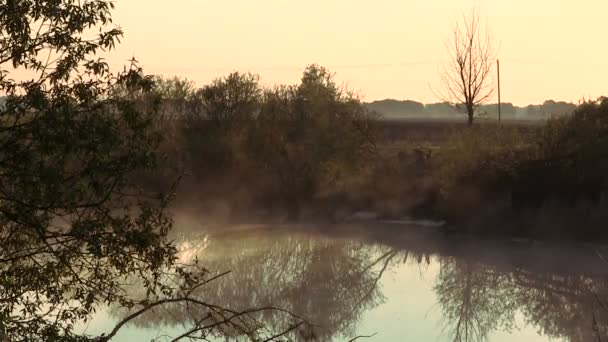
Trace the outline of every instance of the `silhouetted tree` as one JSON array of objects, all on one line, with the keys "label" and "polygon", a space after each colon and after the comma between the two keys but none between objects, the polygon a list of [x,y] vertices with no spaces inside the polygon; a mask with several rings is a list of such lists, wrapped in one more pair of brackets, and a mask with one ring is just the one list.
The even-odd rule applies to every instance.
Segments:
[{"label": "silhouetted tree", "polygon": [[[0,269],[0,341],[108,341],[130,320],[150,309],[170,302],[183,301],[205,306],[214,313],[214,321],[230,325],[232,317],[241,317],[247,314],[220,310],[193,297],[190,289],[206,282],[206,273],[198,267],[188,268],[178,264],[175,258],[175,247],[165,238],[172,221],[163,211],[172,196],[145,192],[132,182],[138,173],[154,170],[157,163],[156,149],[161,135],[153,129],[158,113],[158,101],[139,101],[150,94],[154,83],[134,63],[120,74],[113,74],[104,60],[95,54],[113,49],[122,32],[111,24],[112,2],[104,0],[79,1],[73,0],[40,1],[36,0],[9,0],[0,4],[0,92],[6,94],[6,100],[0,108]],[[95,337],[82,335],[73,328],[78,323],[86,323],[101,306],[114,303],[135,310],[105,336]],[[132,298],[124,288],[127,276],[144,291],[142,297]],[[253,340],[261,331],[257,328],[244,327],[241,331]],[[216,325],[199,325],[191,334],[211,329]]]},{"label": "silhouetted tree", "polygon": [[491,72],[495,55],[490,34],[479,24],[479,17],[475,11],[469,17],[463,16],[462,22],[455,24],[452,41],[448,44],[449,62],[443,69],[442,78],[444,90],[440,95],[443,100],[452,104],[467,116],[469,125],[472,125],[478,114],[479,106],[489,100],[493,93],[494,89],[491,79]]},{"label": "silhouetted tree", "polygon": [[285,86],[266,91],[261,110],[249,137],[248,147],[253,158],[276,176],[281,197],[293,218],[298,217],[301,204],[310,201],[321,186],[333,183],[345,169],[351,169],[361,164],[374,147],[374,137],[372,121],[374,117],[361,103],[355,95],[341,89],[336,85],[332,74],[325,68],[315,65],[306,68],[300,84],[296,86]]},{"label": "silhouetted tree", "polygon": [[193,170],[200,176],[207,175],[211,172],[224,172],[229,165],[242,155],[243,140],[246,136],[246,131],[251,128],[252,122],[258,114],[262,99],[262,90],[259,84],[259,76],[251,74],[243,74],[235,72],[225,77],[217,79],[210,84],[196,90],[193,95],[193,103],[188,113],[186,113],[183,131],[186,143],[185,147],[188,152]]}]

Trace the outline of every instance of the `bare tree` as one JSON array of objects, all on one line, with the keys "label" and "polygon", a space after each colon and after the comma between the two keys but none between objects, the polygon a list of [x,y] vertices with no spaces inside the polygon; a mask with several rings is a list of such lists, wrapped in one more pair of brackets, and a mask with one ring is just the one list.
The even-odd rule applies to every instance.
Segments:
[{"label": "bare tree", "polygon": [[487,27],[480,25],[478,14],[474,10],[469,17],[463,15],[462,22],[456,23],[453,32],[453,38],[447,45],[449,56],[449,63],[442,68],[442,81],[445,87],[443,92],[440,96],[442,100],[451,104],[468,117],[468,125],[472,125],[474,120],[478,115],[478,107],[490,99],[494,91],[494,85],[490,75],[495,55],[492,39],[487,31]]}]

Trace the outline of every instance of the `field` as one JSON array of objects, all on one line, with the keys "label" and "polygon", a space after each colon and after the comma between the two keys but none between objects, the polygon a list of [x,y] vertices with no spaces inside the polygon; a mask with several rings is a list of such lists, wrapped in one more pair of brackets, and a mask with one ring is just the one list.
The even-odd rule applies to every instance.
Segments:
[{"label": "field", "polygon": [[[379,129],[379,137],[381,142],[386,143],[408,142],[412,143],[439,144],[443,142],[452,134],[467,128],[467,124],[465,119],[455,118],[457,119],[387,119],[378,121]],[[536,120],[503,120],[501,124],[520,128],[524,132],[528,132],[534,127],[539,125],[544,121]],[[498,124],[493,120],[479,120],[477,124]]]}]

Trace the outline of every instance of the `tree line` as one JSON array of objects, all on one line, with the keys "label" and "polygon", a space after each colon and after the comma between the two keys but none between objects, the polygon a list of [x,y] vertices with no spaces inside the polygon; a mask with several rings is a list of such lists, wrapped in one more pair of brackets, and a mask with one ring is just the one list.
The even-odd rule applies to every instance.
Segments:
[{"label": "tree line", "polygon": [[253,202],[282,207],[291,218],[298,218],[303,205],[308,204],[326,188],[363,165],[375,150],[375,114],[367,109],[356,95],[336,85],[332,73],[319,65],[310,65],[304,70],[300,83],[295,85],[281,85],[266,89],[259,84],[259,76],[246,73],[232,73],[198,89],[186,79],[156,77],[154,92],[160,99],[162,119],[158,124],[162,126],[167,138],[160,148],[166,152],[171,165],[178,165],[188,173],[192,182],[205,184],[208,179],[215,183],[222,179],[232,184],[218,188],[218,196],[230,197],[235,186],[250,189]]},{"label": "tree line", "polygon": [[[234,74],[193,92],[185,82],[164,82],[144,73],[134,60],[117,74],[100,55],[114,49],[124,33],[112,23],[113,2],[104,0],[62,0],[52,1],[20,0],[0,3],[0,91],[6,96],[0,111],[0,334],[2,341],[110,341],[131,321],[151,310],[173,302],[200,308],[203,315],[182,338],[203,338],[212,331],[229,338],[229,330],[254,341],[283,341],[287,333],[307,323],[300,317],[280,308],[266,307],[236,311],[208,301],[194,291],[215,280],[218,276],[194,261],[187,264],[179,261],[175,244],[167,238],[173,223],[167,209],[174,197],[182,166],[189,162],[200,178],[246,161],[276,177],[278,196],[297,214],[300,198],[309,198],[323,181],[330,181],[343,165],[352,165],[369,147],[367,135],[369,115],[355,96],[336,86],[329,71],[317,66],[308,67],[299,85],[261,89],[255,76]],[[102,336],[91,336],[76,327],[91,321],[97,311],[111,304],[130,310],[128,315]],[[253,313],[278,312],[296,322],[281,334],[266,328]],[[160,187],[149,186],[161,169],[170,179]],[[133,296],[129,287],[134,286],[142,292]]]},{"label": "tree line", "polygon": [[[442,102],[426,104],[410,100],[403,100],[386,99],[370,102],[365,104],[369,109],[378,113],[382,118],[391,119],[409,118],[422,119],[460,119],[461,114],[453,105],[448,102]],[[561,101],[548,100],[536,105],[518,106],[508,103],[501,103],[501,118],[509,120],[543,120],[548,119],[554,116],[559,116],[571,114],[575,109],[577,104]],[[487,103],[479,106],[480,118],[485,119],[494,120],[498,119],[498,103]]]},{"label": "tree line", "polygon": [[[277,341],[307,322],[295,314],[272,306],[239,311],[206,301],[197,290],[219,277],[195,261],[187,265],[178,260],[176,246],[167,238],[173,222],[167,211],[179,186],[200,184],[213,203],[233,194],[242,199],[244,208],[258,202],[267,207],[277,206],[294,220],[317,201],[326,208],[327,189],[337,192],[354,189],[349,176],[359,173],[373,190],[381,178],[387,188],[394,189],[403,182],[403,173],[390,173],[378,159],[374,123],[377,117],[355,94],[337,85],[330,71],[317,65],[308,66],[297,84],[262,88],[257,75],[234,73],[199,88],[184,80],[148,76],[134,61],[121,72],[113,72],[100,54],[114,49],[123,33],[112,21],[113,2],[105,0],[23,0],[0,3],[0,91],[6,96],[0,113],[0,339],[23,341],[110,341],[128,322],[168,303],[183,303],[199,308],[202,316],[181,339],[208,336],[211,330],[232,338],[235,334],[253,340]],[[471,129],[451,140],[433,166],[439,183],[437,213],[456,218],[454,211],[441,209],[445,203],[472,204],[474,217],[487,202],[506,193],[536,209],[551,197],[573,202],[597,196],[590,188],[605,190],[608,104],[607,99],[582,103],[572,116],[551,120],[529,140],[505,130]],[[104,305],[118,305],[131,311],[111,331],[101,336],[89,336],[74,329],[77,323],[87,323]],[[483,80],[476,78],[488,72],[471,67],[471,44],[463,44],[465,53],[456,54],[458,65],[473,73],[466,79],[473,89],[485,89]],[[268,331],[254,313],[279,312],[293,322],[284,332]],[[462,101],[470,124],[479,113],[481,92],[467,90]],[[126,283],[137,285],[143,295],[134,297],[126,290]],[[471,189],[475,195],[470,203],[464,195]]]}]

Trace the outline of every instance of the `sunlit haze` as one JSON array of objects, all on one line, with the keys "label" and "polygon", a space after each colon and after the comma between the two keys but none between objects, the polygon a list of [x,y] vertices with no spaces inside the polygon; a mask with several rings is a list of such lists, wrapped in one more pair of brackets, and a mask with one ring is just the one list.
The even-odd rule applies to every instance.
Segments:
[{"label": "sunlit haze", "polygon": [[438,101],[432,89],[440,86],[439,72],[446,55],[445,43],[456,20],[464,13],[476,8],[491,30],[501,63],[502,100],[520,105],[540,102],[549,99],[573,101],[608,94],[608,69],[604,65],[608,57],[608,47],[605,42],[608,32],[604,17],[608,10],[608,2],[596,0],[566,1],[535,0],[487,1],[441,0],[432,1],[394,0],[312,0],[306,1],[252,0],[179,0],[171,2],[156,0],[116,0],[115,20],[125,31],[126,35],[113,60],[118,65],[134,55],[148,72],[187,77],[200,85],[232,71],[249,71],[260,74],[264,84],[295,83],[306,64],[319,63],[337,73],[337,79],[359,93],[367,101],[386,98],[411,99],[426,102]]}]

